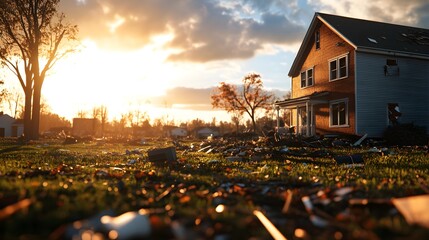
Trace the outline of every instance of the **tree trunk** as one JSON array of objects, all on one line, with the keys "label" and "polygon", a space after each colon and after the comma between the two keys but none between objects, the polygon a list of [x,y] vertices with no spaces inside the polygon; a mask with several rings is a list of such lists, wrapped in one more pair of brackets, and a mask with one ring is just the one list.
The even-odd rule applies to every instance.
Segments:
[{"label": "tree trunk", "polygon": [[40,105],[41,97],[41,89],[42,87],[40,83],[36,84],[36,81],[35,81],[33,97],[33,101],[32,118],[32,124],[31,139],[33,140],[37,140],[39,139],[40,119],[40,113],[41,103]]},{"label": "tree trunk", "polygon": [[32,132],[31,134],[32,128],[32,94],[31,87],[28,87],[24,89],[25,99],[24,118],[24,137],[26,141],[31,140],[31,138]]}]

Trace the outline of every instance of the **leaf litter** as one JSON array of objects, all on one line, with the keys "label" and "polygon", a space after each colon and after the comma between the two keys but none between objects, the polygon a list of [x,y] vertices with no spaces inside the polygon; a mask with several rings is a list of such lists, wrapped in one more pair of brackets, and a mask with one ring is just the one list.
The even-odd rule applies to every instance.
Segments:
[{"label": "leaf litter", "polygon": [[[169,144],[177,153],[177,160],[156,162],[160,157],[150,160],[148,152],[167,148],[146,141],[144,145],[120,151],[110,151],[108,143],[79,145],[72,144],[57,148],[47,145],[40,146],[46,152],[11,152],[0,156],[9,165],[1,167],[0,176],[2,186],[11,185],[0,194],[1,211],[3,225],[0,229],[5,239],[22,236],[38,238],[46,236],[52,239],[87,239],[91,237],[101,239],[247,239],[390,239],[405,237],[420,238],[429,236],[427,221],[414,220],[417,213],[427,209],[414,208],[410,217],[403,205],[412,205],[416,195],[424,197],[428,171],[419,171],[417,167],[409,166],[409,172],[417,174],[415,178],[409,176],[407,181],[417,183],[412,187],[406,187],[400,179],[381,171],[380,181],[371,173],[384,162],[397,161],[399,149],[391,150],[384,148],[378,152],[375,147],[351,144],[344,140],[331,141],[310,139],[276,142],[264,138],[254,139],[220,139],[198,142],[173,141]],[[405,149],[422,158],[427,158],[426,150]],[[359,166],[345,162],[346,157],[359,159]],[[28,225],[37,221],[36,226],[22,231],[21,224]],[[341,163],[334,159],[345,155]],[[22,159],[26,159],[29,164],[23,164]]]}]

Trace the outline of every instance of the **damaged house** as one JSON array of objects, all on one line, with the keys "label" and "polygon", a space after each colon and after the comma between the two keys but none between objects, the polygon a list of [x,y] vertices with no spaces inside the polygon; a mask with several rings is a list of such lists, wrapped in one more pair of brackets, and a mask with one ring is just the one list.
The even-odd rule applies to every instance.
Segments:
[{"label": "damaged house", "polygon": [[316,13],[311,23],[289,72],[291,79],[291,99],[275,102],[279,108],[291,110],[291,121],[290,125],[295,127],[295,132],[306,136],[332,134],[342,134],[365,135],[376,137],[381,136],[387,127],[399,123],[412,123],[429,128],[429,30],[420,28],[364,20],[320,13]]}]

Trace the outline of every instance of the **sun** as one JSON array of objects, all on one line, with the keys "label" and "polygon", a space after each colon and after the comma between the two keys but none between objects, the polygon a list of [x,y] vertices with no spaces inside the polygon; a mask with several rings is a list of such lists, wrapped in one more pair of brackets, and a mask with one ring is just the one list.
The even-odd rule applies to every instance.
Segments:
[{"label": "sun", "polygon": [[125,112],[131,107],[137,105],[147,104],[151,97],[159,96],[164,94],[175,75],[174,69],[166,60],[168,52],[162,50],[158,44],[165,39],[161,38],[153,43],[135,51],[111,51],[99,48],[96,43],[90,40],[84,40],[80,51],[66,58],[59,61],[45,81],[43,89],[43,94],[52,110],[54,112],[69,119],[76,117],[77,112],[84,111],[90,112],[93,107],[102,105],[107,106],[112,119]]}]

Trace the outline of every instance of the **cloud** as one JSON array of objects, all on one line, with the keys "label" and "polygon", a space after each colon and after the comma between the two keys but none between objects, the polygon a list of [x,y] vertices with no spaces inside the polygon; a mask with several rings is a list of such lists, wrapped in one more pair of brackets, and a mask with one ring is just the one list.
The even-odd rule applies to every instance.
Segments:
[{"label": "cloud", "polygon": [[[152,41],[156,35],[171,34],[174,38],[163,47],[177,49],[168,59],[172,61],[180,61],[203,62],[228,59],[244,59],[253,57],[265,44],[296,44],[305,33],[305,26],[289,19],[279,7],[282,1],[272,0],[268,2],[254,1],[236,1],[228,4],[222,0],[185,0],[181,1],[161,0],[134,1],[128,0],[118,1],[114,0],[78,0],[73,1],[61,1],[61,8],[73,23],[77,23],[80,29],[81,38],[91,38],[100,46],[106,48],[115,48],[119,50],[132,50],[141,48]],[[258,10],[264,9],[263,14],[249,17],[246,12],[249,6]]]},{"label": "cloud", "polygon": [[410,0],[406,1],[400,0],[362,0],[358,1],[348,0],[343,1],[331,0],[312,0],[308,2],[313,8],[323,12],[359,18],[405,25],[416,26],[418,27],[429,28],[429,18],[426,16],[429,9],[429,2],[426,0]]}]

